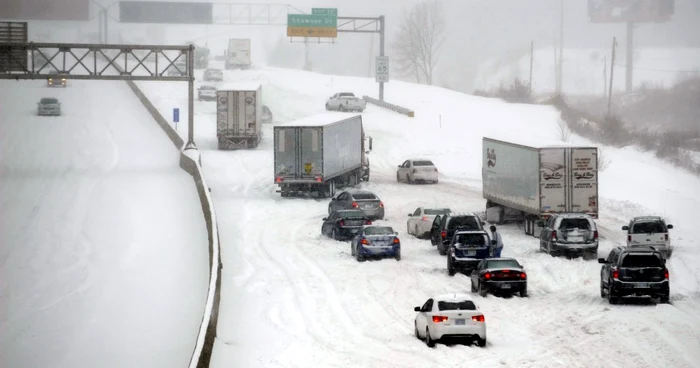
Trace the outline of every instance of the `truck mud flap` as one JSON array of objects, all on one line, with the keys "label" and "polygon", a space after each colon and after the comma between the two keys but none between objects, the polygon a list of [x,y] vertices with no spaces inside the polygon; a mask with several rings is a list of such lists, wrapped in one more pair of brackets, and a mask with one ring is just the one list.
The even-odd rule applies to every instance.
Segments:
[{"label": "truck mud flap", "polygon": [[259,145],[260,137],[248,137],[244,138],[234,138],[220,139],[218,142],[218,150],[237,150],[255,148]]}]

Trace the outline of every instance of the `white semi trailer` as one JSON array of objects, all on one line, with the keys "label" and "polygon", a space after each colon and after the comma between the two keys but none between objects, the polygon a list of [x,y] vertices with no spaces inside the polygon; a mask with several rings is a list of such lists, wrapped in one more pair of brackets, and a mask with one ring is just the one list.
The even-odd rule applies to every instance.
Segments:
[{"label": "white semi trailer", "polygon": [[536,236],[539,231],[537,222],[547,218],[554,213],[584,213],[598,219],[599,202],[598,197],[598,154],[597,147],[590,147],[570,145],[529,145],[484,137],[482,144],[483,153],[482,170],[483,197],[487,200],[486,209],[487,221],[497,223],[514,218],[524,221],[525,234]]},{"label": "white semi trailer", "polygon": [[262,119],[262,89],[259,82],[240,82],[238,83],[230,83],[219,86],[216,93],[217,115],[217,129],[218,149],[229,150],[256,148],[262,139],[261,123]]}]

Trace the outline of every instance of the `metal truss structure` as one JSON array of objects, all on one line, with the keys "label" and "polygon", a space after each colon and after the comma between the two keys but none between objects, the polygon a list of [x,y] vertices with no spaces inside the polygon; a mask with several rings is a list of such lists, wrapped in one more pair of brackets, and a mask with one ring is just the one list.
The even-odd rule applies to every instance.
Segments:
[{"label": "metal truss structure", "polygon": [[[36,43],[32,42],[11,43],[0,43],[0,59],[7,63],[0,71],[0,79],[28,80],[45,79],[50,77],[83,80],[162,81],[188,81],[188,105],[189,109],[188,124],[188,145],[194,144],[193,108],[194,88],[194,46],[189,45],[183,46],[110,44]],[[27,55],[27,58],[16,58],[18,54]]]},{"label": "metal truss structure", "polygon": [[243,3],[212,3],[213,7],[213,24],[222,25],[256,25],[283,26],[287,26],[287,14],[292,13],[306,13],[289,4],[275,4],[269,3],[265,4]]}]

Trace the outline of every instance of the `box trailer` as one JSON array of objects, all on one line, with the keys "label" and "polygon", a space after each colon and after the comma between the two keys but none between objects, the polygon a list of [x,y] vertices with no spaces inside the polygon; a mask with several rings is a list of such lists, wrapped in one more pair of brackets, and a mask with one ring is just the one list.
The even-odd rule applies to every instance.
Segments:
[{"label": "box trailer", "polygon": [[228,47],[226,52],[225,65],[225,69],[249,69],[251,66],[251,39],[229,39]]},{"label": "box trailer", "polygon": [[482,172],[483,196],[487,201],[487,222],[502,223],[510,216],[525,222],[525,233],[529,235],[537,235],[537,221],[548,218],[552,213],[585,213],[597,219],[599,210],[598,191],[598,154],[597,147],[590,147],[559,144],[545,145],[526,145],[484,137],[482,147],[483,151]]},{"label": "box trailer", "polygon": [[371,137],[366,142],[361,115],[350,115],[333,112],[320,114],[283,124],[274,127],[274,179],[279,188],[278,192],[284,197],[314,194],[320,197],[333,197],[337,188],[357,185],[360,181],[369,181],[369,161],[366,156],[371,150]]},{"label": "box trailer", "polygon": [[261,123],[262,119],[262,91],[260,83],[254,82],[242,82],[225,84],[218,87],[216,92],[217,110],[217,130],[218,148],[222,150],[230,150],[256,148],[262,139]]}]

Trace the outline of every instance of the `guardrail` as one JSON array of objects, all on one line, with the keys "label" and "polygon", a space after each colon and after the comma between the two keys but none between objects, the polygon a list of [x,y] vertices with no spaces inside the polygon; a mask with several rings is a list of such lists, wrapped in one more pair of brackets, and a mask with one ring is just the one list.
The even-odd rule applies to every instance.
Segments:
[{"label": "guardrail", "polygon": [[376,99],[365,95],[365,96],[361,97],[368,103],[373,104],[398,113],[406,115],[409,117],[414,117],[415,115],[413,110],[409,109],[393,104]]},{"label": "guardrail", "polygon": [[194,179],[200,200],[208,234],[210,271],[209,283],[205,308],[193,353],[190,359],[188,368],[208,368],[216,335],[216,329],[220,299],[221,269],[220,247],[217,222],[210,191],[202,174],[201,161],[198,150],[193,147],[184,147],[184,141],[137,85],[134,81],[125,81],[156,122],[163,130],[181,154],[180,167],[191,175]]}]

